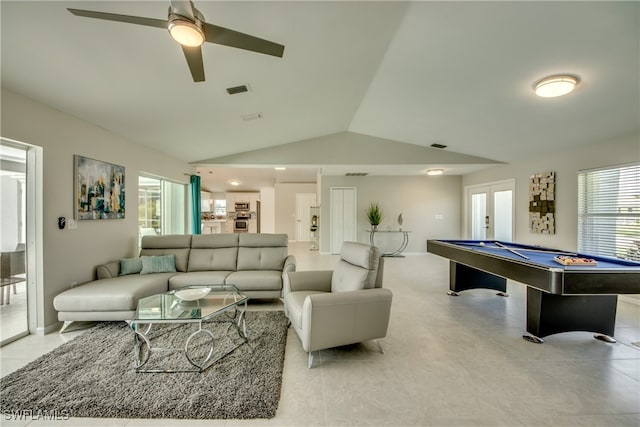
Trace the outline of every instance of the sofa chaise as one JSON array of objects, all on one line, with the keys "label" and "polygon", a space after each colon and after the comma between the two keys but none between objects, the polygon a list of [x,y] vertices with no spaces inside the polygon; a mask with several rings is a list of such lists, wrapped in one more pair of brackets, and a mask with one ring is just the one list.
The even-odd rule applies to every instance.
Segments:
[{"label": "sofa chaise", "polygon": [[98,266],[96,272],[98,279],[64,291],[54,298],[54,306],[58,313],[58,319],[65,322],[61,332],[73,321],[107,321],[130,320],[134,318],[138,300],[148,296],[192,285],[210,285],[233,284],[251,298],[265,299],[281,297],[284,273],[295,271],[295,257],[288,254],[288,238],[286,234],[243,234],[184,235],[144,236],[141,245],[140,257],[121,260]]}]

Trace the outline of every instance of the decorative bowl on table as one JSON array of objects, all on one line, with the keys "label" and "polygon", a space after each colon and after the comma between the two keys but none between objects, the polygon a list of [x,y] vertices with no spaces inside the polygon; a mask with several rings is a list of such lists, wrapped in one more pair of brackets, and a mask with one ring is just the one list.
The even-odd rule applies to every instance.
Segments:
[{"label": "decorative bowl on table", "polygon": [[192,289],[187,289],[179,290],[175,292],[175,296],[179,299],[185,301],[194,301],[199,299],[205,296],[210,292],[210,288],[196,288]]}]

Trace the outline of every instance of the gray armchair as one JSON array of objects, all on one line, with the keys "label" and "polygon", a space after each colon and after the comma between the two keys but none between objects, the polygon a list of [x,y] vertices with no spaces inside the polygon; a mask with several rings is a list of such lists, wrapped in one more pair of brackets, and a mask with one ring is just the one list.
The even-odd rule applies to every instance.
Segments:
[{"label": "gray armchair", "polygon": [[285,312],[300,339],[303,349],[309,353],[308,367],[312,368],[314,351],[386,337],[392,299],[392,291],[382,288],[383,272],[383,260],[377,247],[351,242],[343,242],[339,264],[333,271],[308,271],[290,272],[285,276],[283,292]]}]

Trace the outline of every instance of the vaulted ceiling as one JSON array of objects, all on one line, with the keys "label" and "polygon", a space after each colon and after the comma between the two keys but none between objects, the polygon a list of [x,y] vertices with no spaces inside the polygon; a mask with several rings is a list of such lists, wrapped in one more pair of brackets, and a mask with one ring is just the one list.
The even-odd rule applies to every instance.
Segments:
[{"label": "vaulted ceiling", "polygon": [[[543,152],[573,148],[640,131],[640,18],[638,2],[397,2],[359,1],[241,2],[199,1],[195,3],[208,22],[285,44],[283,59],[213,44],[203,45],[206,82],[193,83],[182,52],[163,29],[72,16],[67,7],[166,19],[169,1],[1,1],[2,86],[128,138],[194,164],[219,163],[216,159],[308,140],[316,140],[316,150],[334,135],[359,135],[353,147],[364,163],[373,166],[369,150],[362,150],[362,136],[400,143],[397,148],[446,144],[446,151],[464,156],[447,160],[451,165],[462,164],[466,155],[498,162],[513,162]],[[581,78],[575,93],[556,99],[537,98],[532,90],[536,80],[557,73],[571,73]],[[246,84],[250,91],[235,95],[227,95],[226,88]],[[429,166],[423,157],[413,163],[416,168]],[[253,155],[254,167],[262,163]]]}]

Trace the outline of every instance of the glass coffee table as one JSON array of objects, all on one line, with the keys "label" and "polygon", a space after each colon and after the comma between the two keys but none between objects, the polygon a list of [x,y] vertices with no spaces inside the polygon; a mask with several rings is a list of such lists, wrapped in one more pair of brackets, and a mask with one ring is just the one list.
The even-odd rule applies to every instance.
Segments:
[{"label": "glass coffee table", "polygon": [[[236,287],[232,285],[210,285],[205,286],[192,286],[146,297],[139,300],[134,320],[129,323],[135,334],[135,372],[201,372],[248,341],[246,329],[245,314],[248,298]],[[164,323],[193,323],[197,329],[187,337],[183,348],[170,348],[152,345],[154,338],[154,325]],[[216,338],[210,330],[204,328],[208,322],[229,322],[234,325],[242,342],[224,355],[212,360]],[[193,368],[189,369],[149,369],[145,367],[152,353],[161,352],[182,352]],[[190,346],[192,340],[202,333],[209,346],[208,354],[203,357],[194,354]]]}]

